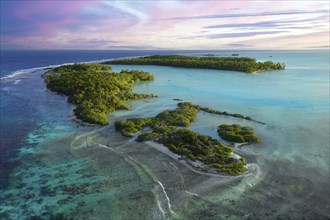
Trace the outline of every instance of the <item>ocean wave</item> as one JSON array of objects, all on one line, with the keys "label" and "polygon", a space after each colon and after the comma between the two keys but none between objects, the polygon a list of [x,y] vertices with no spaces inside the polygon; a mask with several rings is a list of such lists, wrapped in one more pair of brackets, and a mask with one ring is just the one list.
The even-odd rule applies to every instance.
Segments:
[{"label": "ocean wave", "polygon": [[71,65],[77,63],[84,63],[88,64],[93,63],[100,63],[109,61],[117,59],[132,58],[137,58],[142,56],[130,56],[128,57],[112,58],[106,59],[94,60],[90,61],[78,62],[65,63],[53,65],[51,65],[40,67],[36,67],[32,68],[22,69],[15,71],[8,75],[4,76],[0,78],[2,80],[15,79],[19,77],[25,76],[25,74],[28,74],[40,71],[41,70],[45,70],[50,68],[54,68],[65,65]]},{"label": "ocean wave", "polygon": [[8,75],[4,76],[0,78],[2,80],[16,80],[18,78],[22,78],[27,76],[27,74],[35,73],[41,71],[39,70],[43,70],[47,68],[51,68],[51,66],[47,67],[39,67],[24,69],[19,70],[15,71]]},{"label": "ocean wave", "polygon": [[[0,78],[1,80],[16,79],[23,76],[25,77],[26,74],[29,74],[34,73],[39,71],[44,70],[51,68],[54,68],[65,65],[71,65],[75,63],[62,63],[64,64],[52,65],[40,67],[30,68],[26,69],[22,69],[15,71],[8,75],[4,76]],[[91,61],[83,62],[75,62],[78,63],[99,63],[111,60],[112,59],[108,59],[106,60],[102,59],[102,60]]]},{"label": "ocean wave", "polygon": [[23,70],[20,70],[16,71],[9,75],[1,77],[0,79],[3,80],[17,77],[25,73],[27,73]]},{"label": "ocean wave", "polygon": [[19,83],[20,81],[21,83],[21,79],[17,79],[19,80],[15,80],[14,83],[15,85]]}]

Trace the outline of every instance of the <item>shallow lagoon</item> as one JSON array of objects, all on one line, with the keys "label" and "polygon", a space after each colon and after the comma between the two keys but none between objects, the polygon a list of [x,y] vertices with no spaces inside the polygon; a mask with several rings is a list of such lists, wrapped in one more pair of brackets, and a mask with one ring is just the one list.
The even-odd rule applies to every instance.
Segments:
[{"label": "shallow lagoon", "polygon": [[[114,70],[135,69],[153,72],[157,79],[150,83],[141,83],[135,87],[135,91],[158,94],[159,98],[132,102],[132,111],[117,111],[110,115],[111,125],[101,128],[77,128],[68,118],[72,108],[64,98],[45,91],[40,75],[42,71],[31,73],[28,77],[20,78],[21,87],[7,86],[10,92],[31,105],[37,116],[43,121],[37,129],[31,132],[21,153],[21,163],[11,175],[9,187],[1,192],[1,211],[3,216],[14,219],[35,216],[74,216],[78,219],[84,218],[93,219],[257,219],[329,219],[329,65],[327,61],[329,55],[325,52],[267,52],[251,53],[247,56],[255,57],[260,60],[267,60],[271,54],[275,62],[286,62],[287,70],[261,73],[257,75],[226,71],[204,70],[149,66],[131,66],[113,65]],[[126,138],[114,131],[113,122],[121,118],[154,116],[165,109],[174,109],[177,103],[173,98],[178,98],[218,110],[248,115],[255,119],[267,123],[263,125],[235,118],[213,115],[201,112],[197,121],[191,124],[191,129],[217,138],[216,127],[222,123],[238,123],[253,127],[262,139],[261,143],[237,148],[238,153],[246,157],[248,162],[258,166],[254,173],[237,177],[213,177],[196,174],[178,162],[143,143],[137,143],[132,139]]]}]

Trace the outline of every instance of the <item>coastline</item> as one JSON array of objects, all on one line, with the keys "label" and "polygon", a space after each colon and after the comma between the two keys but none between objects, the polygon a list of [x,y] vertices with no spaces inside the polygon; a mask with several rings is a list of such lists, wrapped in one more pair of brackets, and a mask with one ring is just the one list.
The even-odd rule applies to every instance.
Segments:
[{"label": "coastline", "polygon": [[99,125],[86,122],[78,118],[77,117],[74,113],[73,111],[72,114],[68,116],[69,120],[74,123],[77,127],[92,127],[94,128],[99,127],[103,127]]},{"label": "coastline", "polygon": [[[199,165],[202,163],[195,162],[190,160],[184,156],[178,155],[170,151],[168,148],[161,144],[157,143],[153,141],[145,141],[144,143],[153,148],[172,158],[185,166],[190,170],[193,172],[206,176],[219,177],[236,178],[254,173],[255,169],[253,169],[252,164],[247,164],[246,167],[247,170],[243,173],[237,176],[234,176],[223,173],[219,173],[214,171],[212,173],[212,170],[209,172],[204,171],[202,167],[199,168],[195,167]],[[234,157],[235,156],[241,157],[237,154],[233,153]]]}]

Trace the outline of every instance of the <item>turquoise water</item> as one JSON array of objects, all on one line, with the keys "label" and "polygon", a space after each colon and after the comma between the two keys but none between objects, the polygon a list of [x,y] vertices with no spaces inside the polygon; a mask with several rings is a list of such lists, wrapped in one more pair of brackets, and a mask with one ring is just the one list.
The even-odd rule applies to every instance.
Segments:
[{"label": "turquoise water", "polygon": [[[329,219],[329,61],[328,51],[257,51],[253,52],[240,52],[240,55],[255,57],[259,60],[270,60],[286,63],[287,69],[283,71],[275,71],[253,74],[225,71],[191,69],[151,66],[135,66],[113,65],[113,70],[136,69],[152,72],[156,78],[154,82],[142,83],[135,86],[135,91],[158,94],[159,98],[131,102],[132,109],[128,111],[118,111],[110,114],[110,124],[105,127],[95,127],[87,128],[79,127],[68,119],[73,107],[66,103],[65,98],[45,90],[40,76],[44,70],[35,71],[16,77],[6,79],[4,90],[32,106],[31,110],[39,119],[39,124],[29,132],[20,149],[16,160],[20,162],[10,174],[8,187],[1,191],[1,216],[5,219],[28,219],[34,215],[46,219],[67,216],[76,219]],[[191,124],[191,129],[217,138],[216,127],[223,123],[236,123],[252,126],[262,139],[261,143],[239,147],[236,151],[247,158],[248,163],[255,168],[254,172],[237,177],[214,177],[201,175],[192,171],[177,161],[143,143],[137,143],[132,139],[123,137],[114,130],[113,123],[121,118],[154,116],[165,109],[174,109],[177,103],[173,98],[178,98],[222,111],[247,115],[266,123],[265,125],[230,117],[199,113],[197,121]],[[224,52],[211,52],[221,55],[231,55]]]}]

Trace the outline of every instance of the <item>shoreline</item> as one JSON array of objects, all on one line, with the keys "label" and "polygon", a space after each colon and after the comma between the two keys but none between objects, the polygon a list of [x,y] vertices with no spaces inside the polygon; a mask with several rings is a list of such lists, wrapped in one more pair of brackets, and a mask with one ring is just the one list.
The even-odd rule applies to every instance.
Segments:
[{"label": "shoreline", "polygon": [[[246,175],[252,174],[254,171],[253,167],[250,167],[254,164],[247,164],[246,167],[247,170],[243,173],[237,176],[234,176],[223,173],[219,173],[211,170],[210,172],[203,171],[203,168],[197,168],[193,165],[197,165],[202,164],[207,167],[208,166],[201,163],[192,161],[188,159],[184,156],[176,154],[172,152],[165,146],[161,144],[157,143],[153,141],[146,141],[142,143],[144,143],[153,148],[163,153],[187,167],[187,168],[193,172],[206,176],[219,177],[227,177],[231,178],[240,177]],[[241,156],[233,152],[233,155],[237,156]]]},{"label": "shoreline", "polygon": [[77,127],[94,127],[92,128],[100,127],[100,126],[96,124],[92,124],[87,122],[85,122],[82,120],[78,118],[77,117],[73,112],[72,114],[68,116],[69,121],[73,122]]}]

